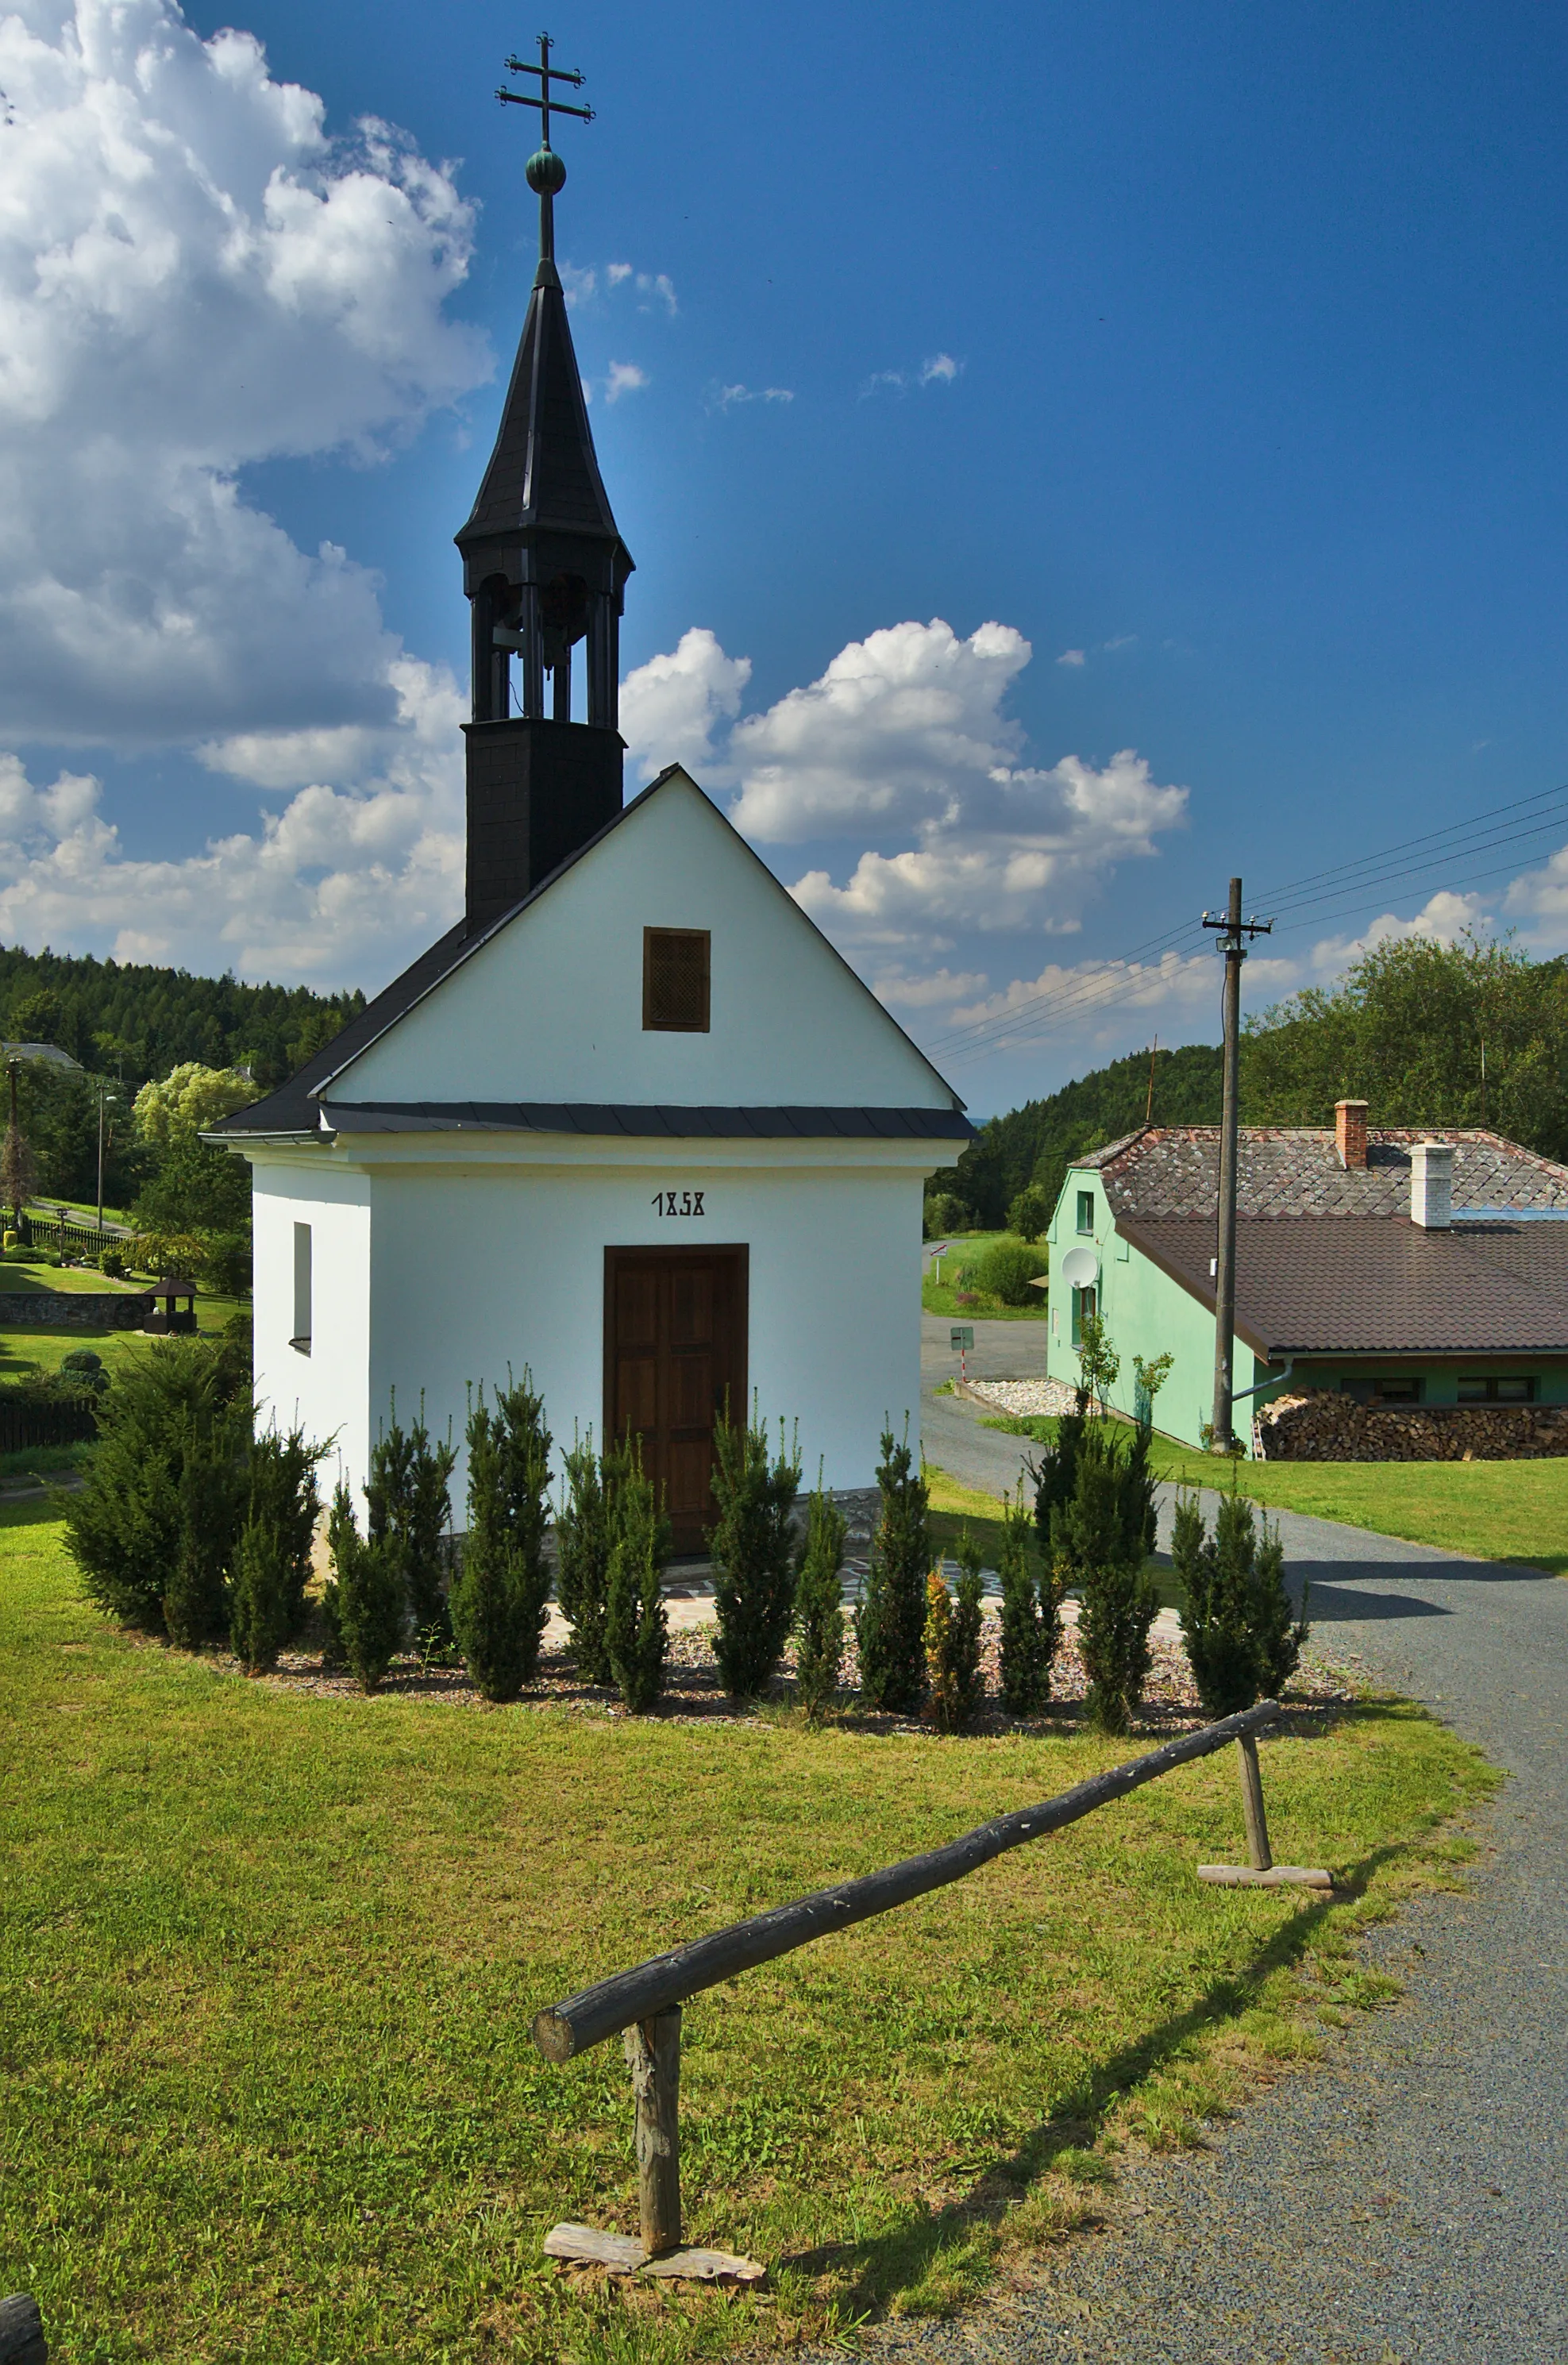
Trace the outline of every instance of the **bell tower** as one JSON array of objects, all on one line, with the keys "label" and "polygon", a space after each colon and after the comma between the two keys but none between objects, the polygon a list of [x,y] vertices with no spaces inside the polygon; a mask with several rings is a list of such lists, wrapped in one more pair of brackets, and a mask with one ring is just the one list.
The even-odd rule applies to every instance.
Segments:
[{"label": "bell tower", "polygon": [[[552,112],[591,119],[593,110],[552,98],[553,84],[581,85],[583,76],[550,66],[551,39],[541,34],[538,65],[509,57],[507,71],[537,77],[539,94],[501,89],[499,100],[536,107],[542,116],[541,145],[525,168],[540,207],[540,257],[496,442],[471,516],[456,536],[472,620],[472,719],[466,725],[466,925],[477,934],[517,903],[621,810],[624,744],[618,732],[619,622],[633,559],[622,543],[599,474],[554,252],[554,201],[566,180],[566,164],[549,144]],[[581,651],[581,687],[574,686],[574,650]]]}]

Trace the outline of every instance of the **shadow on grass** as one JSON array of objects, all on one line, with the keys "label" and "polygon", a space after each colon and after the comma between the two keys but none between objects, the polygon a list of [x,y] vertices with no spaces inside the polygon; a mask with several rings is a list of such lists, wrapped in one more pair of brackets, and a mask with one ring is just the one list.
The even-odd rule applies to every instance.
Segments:
[{"label": "shadow on grass", "polygon": [[839,2304],[853,2321],[883,2315],[897,2294],[919,2287],[944,2254],[960,2248],[980,2227],[996,2227],[1040,2180],[1056,2169],[1081,2180],[1082,2155],[1094,2142],[1113,2104],[1179,2057],[1194,2040],[1256,2007],[1275,1973],[1300,1964],[1314,1935],[1335,1906],[1361,1900],[1379,1873],[1417,1854],[1417,1843],[1406,1843],[1373,1849],[1345,1870],[1330,1898],[1309,1899],[1262,1945],[1246,1968],[1213,1982],[1190,2006],[1114,2055],[1088,2076],[1079,2094],[1027,2134],[1011,2154],[989,2166],[962,2197],[866,2241],[829,2244],[779,2259],[778,2267],[807,2274],[853,2270],[855,2282],[839,2295]]}]

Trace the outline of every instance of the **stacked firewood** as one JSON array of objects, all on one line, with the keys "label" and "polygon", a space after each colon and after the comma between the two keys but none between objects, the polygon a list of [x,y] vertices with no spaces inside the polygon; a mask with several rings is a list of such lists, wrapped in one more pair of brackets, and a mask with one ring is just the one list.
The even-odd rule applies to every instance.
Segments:
[{"label": "stacked firewood", "polygon": [[1315,1391],[1276,1398],[1259,1411],[1254,1425],[1255,1448],[1260,1459],[1383,1462],[1529,1459],[1568,1454],[1568,1407],[1518,1405],[1408,1406],[1363,1406],[1346,1394]]}]

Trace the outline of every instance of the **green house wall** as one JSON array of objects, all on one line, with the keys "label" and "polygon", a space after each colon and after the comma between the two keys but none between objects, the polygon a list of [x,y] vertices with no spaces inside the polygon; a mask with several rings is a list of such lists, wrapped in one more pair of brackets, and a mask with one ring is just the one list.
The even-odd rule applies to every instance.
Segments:
[{"label": "green house wall", "polygon": [[[1050,1376],[1072,1385],[1080,1375],[1072,1338],[1072,1293],[1057,1280],[1062,1256],[1074,1245],[1093,1245],[1100,1261],[1099,1309],[1121,1367],[1108,1401],[1130,1417],[1138,1414],[1133,1357],[1150,1362],[1170,1353],[1173,1365],[1154,1406],[1155,1426],[1170,1436],[1196,1446],[1213,1414],[1214,1315],[1117,1233],[1097,1171],[1070,1168],[1047,1233],[1052,1276],[1049,1298],[1047,1370]],[[1345,1380],[1414,1373],[1421,1380],[1423,1403],[1456,1404],[1460,1377],[1525,1374],[1535,1377],[1538,1403],[1568,1404],[1568,1358],[1470,1357],[1461,1360],[1327,1356],[1298,1361],[1290,1374],[1236,1404],[1236,1431],[1249,1440],[1253,1410],[1277,1394],[1315,1387],[1338,1391]],[[1237,1338],[1233,1356],[1234,1385],[1242,1391],[1265,1379],[1271,1368]],[[1081,1232],[1076,1222],[1079,1194],[1092,1197],[1092,1228]]]}]

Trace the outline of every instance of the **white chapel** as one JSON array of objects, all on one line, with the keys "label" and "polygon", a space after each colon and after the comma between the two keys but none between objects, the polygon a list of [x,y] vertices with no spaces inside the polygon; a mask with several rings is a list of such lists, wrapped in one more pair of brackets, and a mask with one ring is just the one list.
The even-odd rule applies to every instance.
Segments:
[{"label": "white chapel", "polygon": [[331,1439],[356,1496],[392,1402],[461,1442],[471,1387],[531,1370],[557,1443],[637,1432],[683,1550],[701,1542],[715,1419],[728,1405],[796,1420],[807,1474],[840,1489],[870,1483],[883,1426],[917,1428],[923,1180],[972,1135],[960,1101],[696,783],[675,765],[624,804],[617,704],[619,620],[631,567],[598,468],[553,250],[553,205],[566,170],[546,143],[527,166],[541,204],[541,258],[494,450],[459,545],[473,618],[473,707],[466,735],[465,913],[286,1085],[210,1134],[253,1169],[255,1385],[267,1418]]}]

